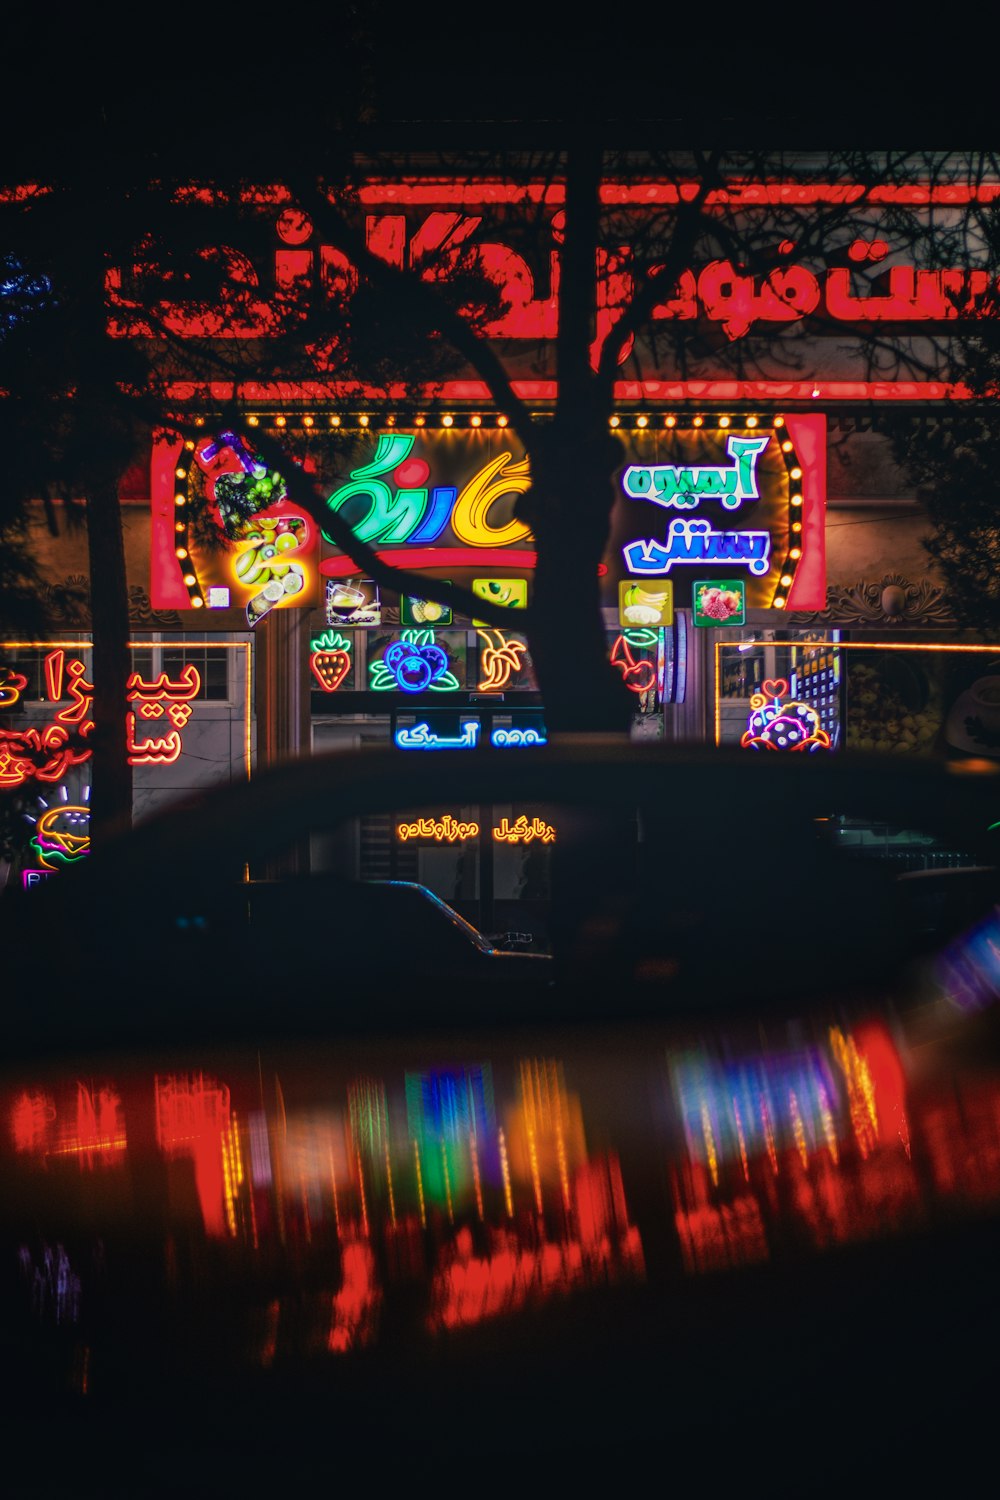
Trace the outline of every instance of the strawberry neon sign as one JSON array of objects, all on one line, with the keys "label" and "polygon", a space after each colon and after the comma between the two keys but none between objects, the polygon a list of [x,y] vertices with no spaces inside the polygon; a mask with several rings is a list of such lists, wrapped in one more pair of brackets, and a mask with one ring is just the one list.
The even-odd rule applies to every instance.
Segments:
[{"label": "strawberry neon sign", "polygon": [[351,643],[337,632],[327,631],[310,641],[310,668],[323,691],[330,693],[336,691],[348,674],[351,664]]}]

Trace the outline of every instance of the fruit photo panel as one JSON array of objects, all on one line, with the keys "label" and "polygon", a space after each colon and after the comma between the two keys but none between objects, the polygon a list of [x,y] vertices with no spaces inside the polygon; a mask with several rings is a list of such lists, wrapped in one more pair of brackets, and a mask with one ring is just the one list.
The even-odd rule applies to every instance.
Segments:
[{"label": "fruit photo panel", "polygon": [[695,580],[692,585],[693,622],[695,626],[708,627],[733,626],[744,625],[746,617],[745,586],[743,579],[725,578],[723,579]]},{"label": "fruit photo panel", "polygon": [[619,623],[624,628],[634,627],[665,628],[673,625],[673,585],[671,581],[660,579],[642,580],[624,579],[619,582]]},{"label": "fruit photo panel", "polygon": [[[474,577],[471,583],[472,592],[479,597],[501,607],[513,609],[523,609],[527,607],[528,587],[527,580],[515,577]],[[473,618],[473,625],[477,628],[490,623]]]},{"label": "fruit photo panel", "polygon": [[[438,602],[404,594],[400,596],[400,621],[402,625],[410,627],[430,627],[435,629],[453,624],[453,612],[451,608]],[[441,580],[446,583],[451,580]]]}]

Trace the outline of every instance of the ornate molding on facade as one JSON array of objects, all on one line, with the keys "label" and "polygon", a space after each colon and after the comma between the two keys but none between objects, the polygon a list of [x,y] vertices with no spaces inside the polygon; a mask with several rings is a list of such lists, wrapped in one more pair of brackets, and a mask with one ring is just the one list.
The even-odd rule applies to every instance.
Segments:
[{"label": "ornate molding on facade", "polygon": [[129,616],[130,624],[147,626],[153,628],[178,628],[182,623],[180,614],[173,610],[164,610],[160,611],[152,609],[148,593],[136,584],[128,588],[129,604]]},{"label": "ornate molding on facade", "polygon": [[954,627],[956,622],[947,603],[942,589],[924,580],[915,583],[898,574],[885,574],[879,582],[860,580],[851,587],[834,584],[827,587],[827,606],[823,611],[793,613],[789,618],[797,624],[824,624],[832,626],[862,625],[895,626],[905,625]]},{"label": "ornate molding on facade", "polygon": [[[54,627],[89,631],[91,625],[89,580],[83,575],[67,575],[60,583],[44,582],[39,589],[39,595],[47,616]],[[155,629],[162,628],[178,628],[182,623],[179,613],[173,610],[159,611],[152,609],[147,592],[138,585],[131,585],[128,590],[128,609],[130,625]]]}]

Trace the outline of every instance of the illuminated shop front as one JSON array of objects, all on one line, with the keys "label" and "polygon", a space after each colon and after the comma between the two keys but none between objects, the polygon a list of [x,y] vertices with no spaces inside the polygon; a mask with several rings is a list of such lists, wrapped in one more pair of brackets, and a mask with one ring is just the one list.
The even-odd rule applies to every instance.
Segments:
[{"label": "illuminated shop front", "polygon": [[[358,428],[346,454],[343,428],[326,467],[316,433],[300,425],[298,435],[329,490],[328,503],[385,562],[437,581],[451,582],[509,611],[509,627],[458,614],[432,598],[393,592],[368,577],[288,499],[280,477],[269,473],[246,438],[212,432],[198,443],[160,442],[153,454],[152,603],[266,630],[271,613],[298,616],[301,647],[295,668],[309,689],[311,746],[317,751],[383,743],[407,755],[490,746],[511,754],[547,743],[548,727],[520,614],[533,601],[535,541],[514,506],[529,484],[528,460],[505,426],[464,415],[445,426]],[[824,600],[824,418],[777,414],[757,418],[670,419],[623,435],[627,454],[600,580],[608,654],[634,699],[634,737],[666,738],[675,712],[687,700],[687,665],[695,635],[754,610],[817,606]],[[544,906],[546,883],[544,809],[440,809],[439,826],[467,830],[462,839],[374,828],[362,831],[356,856],[358,875],[421,879],[487,927],[520,927],[527,906]],[[228,551],[207,548],[190,519],[199,501],[214,507],[232,544]],[[571,579],[566,579],[565,652],[573,653],[577,615]],[[295,457],[296,427],[286,421],[283,442]]]},{"label": "illuminated shop front", "polygon": [[[946,642],[953,626],[919,552],[919,522],[897,477],[878,474],[876,410],[930,411],[957,394],[941,379],[872,379],[864,339],[874,326],[917,340],[947,320],[976,318],[988,304],[989,279],[980,268],[918,264],[917,251],[893,245],[886,220],[897,200],[948,215],[996,186],[950,183],[917,189],[808,181],[720,187],[705,204],[777,224],[783,204],[803,213],[856,204],[819,250],[776,235],[780,263],[756,277],[722,258],[686,267],[651,315],[654,331],[685,323],[705,334],[707,353],[681,376],[640,333],[614,384],[611,425],[626,448],[600,586],[609,657],[633,697],[633,737],[769,746],[790,721],[808,753],[838,753],[865,742],[925,745],[934,693],[923,707],[887,659],[850,674],[844,646],[870,640]],[[179,368],[171,399],[205,434],[199,441],[157,438],[150,457],[148,553],[142,575],[164,639],[242,647],[252,679],[232,669],[217,711],[231,714],[224,775],[288,755],[382,743],[404,756],[493,746],[513,755],[546,742],[548,726],[519,612],[532,604],[536,544],[514,506],[529,484],[528,458],[474,371],[431,387],[376,392],[326,376],[286,378],[264,358],[267,383],[207,383]],[[535,418],[555,409],[563,187],[466,178],[459,193],[445,180],[365,181],[357,199],[367,249],[395,266],[433,269],[433,251],[443,236],[465,244],[500,292],[499,312],[484,330],[518,397]],[[548,819],[543,808],[452,808],[422,811],[447,837],[373,826],[362,831],[354,857],[359,874],[419,877],[486,926],[517,929],[529,903],[544,900]],[[258,237],[238,248],[248,293],[234,320],[205,304],[157,301],[163,328],[176,340],[265,340],[291,294],[320,313],[343,262],[283,189],[256,202]],[[252,446],[254,427],[279,442],[322,481],[329,505],[386,562],[435,581],[453,582],[509,610],[509,625],[489,624],[368,579],[294,502]],[[148,266],[115,267],[108,275],[110,338],[149,339],[141,286]],[[671,215],[685,195],[675,182],[606,183],[601,197],[606,213]],[[600,262],[603,299],[595,313],[595,350],[638,285],[627,245],[612,265]],[[137,811],[161,802],[181,785],[184,757],[140,770]],[[184,702],[165,697],[159,718],[136,721],[140,740],[169,739]],[[968,743],[1000,735],[976,678],[960,690],[979,693]],[[229,546],[212,549],[197,521],[202,497],[216,510]],[[139,675],[183,689],[184,659]],[[567,580],[564,651],[571,657],[578,616]],[[233,402],[247,417],[243,437],[224,427],[217,414]],[[529,247],[518,217],[528,203],[535,235]],[[202,687],[186,735],[208,709]],[[748,351],[745,366],[710,351]]]}]

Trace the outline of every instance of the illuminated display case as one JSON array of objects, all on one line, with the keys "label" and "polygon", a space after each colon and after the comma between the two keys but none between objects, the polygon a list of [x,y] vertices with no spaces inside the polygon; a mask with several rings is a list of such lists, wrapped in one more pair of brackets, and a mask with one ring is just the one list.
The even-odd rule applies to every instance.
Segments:
[{"label": "illuminated display case", "polygon": [[842,653],[835,641],[839,641],[840,632],[831,632],[831,639],[818,645],[792,646],[790,656],[789,690],[791,697],[812,707],[818,715],[821,727],[830,738],[830,749],[837,749],[840,743],[842,723],[841,697],[842,677]]},{"label": "illuminated display case", "polygon": [[753,632],[742,642],[716,642],[715,739],[718,744],[740,744],[761,701],[785,712],[800,704],[829,738],[829,750],[874,752],[960,759],[971,756],[1000,759],[1000,649],[985,644],[956,645],[907,641],[846,641],[835,631],[821,638],[813,634],[775,640],[773,631]]}]

